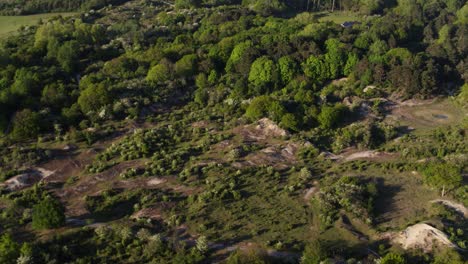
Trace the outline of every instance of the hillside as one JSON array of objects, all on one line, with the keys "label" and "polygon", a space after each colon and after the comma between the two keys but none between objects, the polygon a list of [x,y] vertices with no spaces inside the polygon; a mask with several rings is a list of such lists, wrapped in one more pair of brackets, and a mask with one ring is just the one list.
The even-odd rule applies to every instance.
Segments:
[{"label": "hillside", "polygon": [[[468,103],[467,66],[468,4],[464,0],[442,1],[192,1],[128,0],[111,5],[97,1],[29,1],[36,13],[83,10],[75,15],[51,17],[0,38],[0,263],[412,263],[467,263],[467,227]],[[6,13],[22,1],[1,1],[0,12]]]}]

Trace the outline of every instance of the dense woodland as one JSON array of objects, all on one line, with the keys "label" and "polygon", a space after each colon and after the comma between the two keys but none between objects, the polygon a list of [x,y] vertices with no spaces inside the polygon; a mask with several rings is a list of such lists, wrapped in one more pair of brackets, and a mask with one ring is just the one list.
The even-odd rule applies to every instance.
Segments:
[{"label": "dense woodland", "polygon": [[[236,236],[254,237],[265,232],[259,227],[240,231],[212,216],[214,206],[224,203],[234,206],[228,214],[241,215],[248,209],[242,203],[253,192],[262,192],[278,206],[268,210],[284,210],[295,223],[271,223],[276,236],[267,241],[267,246],[300,253],[300,263],[314,263],[340,256],[349,263],[373,263],[375,256],[363,248],[284,238],[284,232],[309,223],[306,217],[286,203],[313,178],[321,181],[321,192],[310,202],[319,230],[326,232],[347,214],[379,230],[375,205],[380,191],[377,182],[364,178],[335,176],[346,170],[361,171],[367,168],[401,171],[419,171],[426,187],[467,204],[467,190],[462,178],[467,166],[466,159],[456,157],[467,155],[466,125],[452,125],[423,136],[404,133],[404,127],[384,122],[383,105],[387,99],[402,100],[452,97],[461,106],[468,100],[468,40],[468,4],[463,0],[335,0],[282,1],[176,0],[174,4],[160,1],[115,1],[1,0],[0,13],[9,15],[82,10],[81,14],[68,18],[58,17],[18,31],[0,42],[0,179],[7,180],[30,164],[39,164],[52,158],[56,154],[42,145],[69,142],[92,149],[102,141],[118,138],[117,142],[101,148],[83,172],[86,176],[104,173],[124,162],[144,160],[144,165],[124,169],[118,176],[124,180],[153,176],[177,175],[178,181],[203,191],[188,195],[166,190],[130,189],[109,189],[96,196],[84,196],[87,209],[95,220],[119,219],[130,214],[115,209],[129,207],[131,212],[156,203],[167,209],[163,224],[141,221],[129,225],[118,221],[109,226],[86,227],[45,234],[35,243],[34,237],[39,231],[63,227],[66,223],[64,204],[52,187],[41,184],[16,192],[1,190],[3,206],[0,221],[0,263],[209,263],[215,259],[210,253],[209,240],[235,241]],[[299,158],[303,167],[293,166],[284,170],[275,170],[270,166],[236,169],[230,165],[194,165],[193,161],[211,151],[216,144],[236,137],[226,131],[240,124],[252,124],[263,118],[271,120],[295,139],[306,140],[311,145],[301,150]],[[381,165],[358,162],[338,168],[318,156],[321,151],[337,153],[351,147],[403,153],[405,160]],[[432,255],[394,251],[383,245],[368,245],[379,253],[381,263],[464,263],[464,255],[451,250]],[[432,216],[452,224],[452,229],[444,229],[459,247],[466,249],[466,220],[444,208],[436,208]],[[225,257],[225,263],[284,263],[280,260],[271,260],[266,252],[260,250],[246,254],[236,251]],[[197,224],[198,239],[182,245],[170,236],[175,227],[192,222]],[[324,12],[351,12],[358,14],[359,22],[348,27],[332,22],[320,22]],[[260,146],[246,144],[222,153],[233,163],[257,150]],[[122,136],[114,134],[128,121],[152,124]],[[363,122],[361,109],[351,97],[370,101],[369,112],[372,117]],[[208,121],[218,124],[217,129],[191,128],[190,122]],[[63,185],[72,187],[80,178],[76,174]],[[428,164],[414,162],[430,157]],[[261,190],[248,188],[261,183]],[[333,175],[316,179],[315,175]]]}]

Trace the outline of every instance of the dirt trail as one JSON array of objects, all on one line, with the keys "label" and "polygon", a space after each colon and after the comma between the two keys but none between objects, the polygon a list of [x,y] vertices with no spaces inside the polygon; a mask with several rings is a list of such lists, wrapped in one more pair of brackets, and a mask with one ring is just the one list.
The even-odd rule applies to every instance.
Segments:
[{"label": "dirt trail", "polygon": [[431,203],[440,203],[453,209],[462,214],[466,218],[468,218],[468,210],[464,205],[448,200],[439,199],[431,201]]}]

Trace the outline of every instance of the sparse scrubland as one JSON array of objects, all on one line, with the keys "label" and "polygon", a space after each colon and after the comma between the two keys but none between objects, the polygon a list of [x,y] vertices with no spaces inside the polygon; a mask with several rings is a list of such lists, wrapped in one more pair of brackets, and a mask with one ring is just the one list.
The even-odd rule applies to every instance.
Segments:
[{"label": "sparse scrubland", "polygon": [[396,264],[406,263],[461,264],[467,262],[467,225],[468,105],[467,66],[468,4],[463,0],[340,1],[224,0],[202,1],[187,0],[69,1],[7,1],[0,2],[0,14],[11,15],[72,11],[77,15],[56,16],[2,36],[0,43],[0,263],[365,263]]}]

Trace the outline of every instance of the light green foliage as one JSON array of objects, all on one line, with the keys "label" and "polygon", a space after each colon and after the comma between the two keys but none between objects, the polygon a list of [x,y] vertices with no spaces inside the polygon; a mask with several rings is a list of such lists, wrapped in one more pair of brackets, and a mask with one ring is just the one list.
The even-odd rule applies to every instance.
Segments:
[{"label": "light green foliage", "polygon": [[31,111],[30,109],[26,109],[16,113],[13,122],[13,126],[12,137],[17,140],[28,139],[36,137],[39,133],[41,129],[41,125],[42,121],[40,117],[39,113]]},{"label": "light green foliage", "polygon": [[189,77],[196,73],[197,64],[196,66],[197,60],[197,56],[194,54],[190,54],[184,56],[179,60],[175,63],[175,72],[177,76],[182,77]]},{"label": "light green foliage", "polygon": [[322,58],[311,55],[302,66],[305,74],[308,77],[314,82],[321,83],[329,78],[329,71],[328,66],[324,61]]},{"label": "light green foliage", "polygon": [[208,248],[208,242],[206,236],[200,236],[196,241],[196,248],[203,254],[207,252]]},{"label": "light green foliage", "polygon": [[314,240],[309,243],[306,246],[300,261],[301,264],[319,264],[327,257],[326,250],[322,244],[323,243],[319,240]]},{"label": "light green foliage", "polygon": [[465,83],[460,89],[460,93],[458,95],[458,101],[462,103],[463,105],[467,105],[468,103],[468,83]]},{"label": "light green foliage", "polygon": [[431,163],[426,166],[422,171],[424,182],[430,186],[442,190],[442,196],[446,192],[451,190],[461,185],[463,179],[462,178],[459,167],[454,166],[447,163]]},{"label": "light green foliage", "polygon": [[388,253],[380,260],[380,264],[405,264],[406,262],[403,256],[400,255],[395,253]]},{"label": "light green foliage", "polygon": [[265,56],[263,56],[254,61],[251,67],[248,80],[255,86],[260,87],[264,87],[268,85],[274,85],[278,80],[278,73],[276,65],[274,61]]},{"label": "light green foliage", "polygon": [[9,234],[3,234],[0,238],[0,263],[10,264],[14,264],[16,263],[16,259],[20,256],[20,245],[14,241],[11,235]]},{"label": "light green foliage", "polygon": [[464,24],[468,24],[468,3],[466,3],[461,9],[456,12],[457,18],[458,18],[457,22],[460,23]]},{"label": "light green foliage", "polygon": [[436,254],[435,254],[433,263],[431,264],[444,264],[448,263],[453,264],[467,264],[456,250],[449,248],[448,249],[444,249]]},{"label": "light green foliage", "polygon": [[287,84],[294,78],[298,71],[298,66],[296,62],[289,56],[283,56],[285,57],[281,57],[278,61],[278,65],[282,82],[285,84]]},{"label": "light green foliage", "polygon": [[[263,117],[270,117],[273,121],[278,122],[282,121],[282,117],[286,114],[286,110],[283,105],[279,102],[268,96],[261,96],[254,98],[248,107],[245,115],[251,120],[257,120]],[[294,122],[291,120],[284,120],[288,122]]]},{"label": "light green foliage", "polygon": [[32,227],[35,229],[45,229],[56,228],[64,225],[65,221],[64,209],[58,200],[48,197],[41,201],[33,207],[32,222]]},{"label": "light green foliage", "polygon": [[280,124],[280,126],[286,129],[293,131],[299,131],[300,124],[297,118],[294,114],[290,113],[286,113],[286,114],[282,116]]},{"label": "light green foliage", "polygon": [[109,93],[106,87],[106,83],[102,82],[102,83],[90,85],[82,91],[81,91],[80,95],[78,99],[78,103],[83,113],[87,114],[87,113],[98,110],[102,107],[110,102],[111,98]]},{"label": "light green foliage", "polygon": [[319,122],[322,127],[327,129],[334,128],[340,125],[344,120],[345,115],[347,111],[347,107],[341,104],[336,104],[338,105],[330,106],[326,106],[322,107],[321,111],[318,117]]},{"label": "light green foliage", "polygon": [[153,83],[161,83],[166,81],[170,79],[172,75],[172,70],[169,63],[170,62],[164,61],[152,67],[149,71],[147,75],[146,80]]},{"label": "light green foliage", "polygon": [[359,61],[358,55],[355,53],[350,53],[348,56],[346,63],[344,67],[343,74],[346,76],[348,76],[353,72],[354,68]]},{"label": "light green foliage", "polygon": [[344,45],[339,40],[335,39],[329,39],[325,42],[327,51],[325,55],[325,62],[327,63],[329,72],[329,78],[334,79],[342,75],[343,73],[343,68],[346,62],[346,57],[344,51]]},{"label": "light green foliage", "polygon": [[231,53],[228,63],[234,64],[240,61],[243,55],[249,48],[253,47],[253,43],[250,41],[247,41],[240,43],[235,46]]}]

